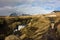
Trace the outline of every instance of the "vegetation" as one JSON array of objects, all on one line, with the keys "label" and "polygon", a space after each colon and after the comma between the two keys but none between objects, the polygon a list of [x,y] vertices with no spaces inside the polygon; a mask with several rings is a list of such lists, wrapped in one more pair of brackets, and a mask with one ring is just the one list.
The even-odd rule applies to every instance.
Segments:
[{"label": "vegetation", "polygon": [[[50,26],[50,21],[49,21],[49,18],[46,18],[45,15],[35,15],[35,16],[17,16],[17,17],[10,17],[10,16],[7,16],[8,17],[0,18],[0,27],[2,27],[2,24],[4,28],[7,28],[4,31],[2,31],[3,32],[5,31],[6,33],[3,33],[4,34],[4,36],[2,36],[2,39],[3,37],[6,38],[5,40],[15,40],[15,38],[17,38],[17,40],[46,40],[46,39],[43,39],[43,36],[46,35]],[[18,25],[26,25],[27,26],[19,31],[23,34],[19,36],[18,39],[16,35],[12,35],[13,34],[13,31]],[[55,24],[57,22],[60,20],[60,18],[55,18]],[[12,39],[8,39],[12,37]],[[1,35],[2,33],[0,35]],[[3,30],[3,29],[2,30]],[[7,30],[7,31],[6,31]],[[59,31],[59,30],[58,30]],[[1,32],[1,31],[0,31]]]}]

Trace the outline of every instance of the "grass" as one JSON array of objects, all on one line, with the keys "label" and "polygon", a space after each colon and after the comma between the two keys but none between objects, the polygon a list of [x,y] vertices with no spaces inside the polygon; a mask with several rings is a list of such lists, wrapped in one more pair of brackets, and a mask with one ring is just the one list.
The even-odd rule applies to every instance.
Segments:
[{"label": "grass", "polygon": [[[20,31],[22,32],[22,35],[18,37],[21,38],[21,40],[27,39],[27,38],[30,39],[30,38],[34,40],[43,40],[41,39],[45,33],[46,34],[47,33],[50,25],[50,21],[49,21],[49,18],[47,18],[45,17],[46,15],[34,15],[34,16],[18,16],[18,17],[9,17],[9,16],[6,16],[6,17],[0,17],[1,20],[0,21],[2,21],[1,23],[4,24],[2,23],[3,22],[2,20],[4,19],[6,22],[7,27],[9,27],[11,31],[12,30],[11,33],[17,25],[20,25],[20,24],[25,24],[26,26],[25,28],[21,29]],[[56,22],[59,22],[60,19],[59,17],[55,18],[55,24]],[[7,37],[9,39],[9,37],[8,37],[9,35]],[[57,16],[59,15],[56,14]],[[3,19],[1,19],[1,18],[3,18]],[[12,38],[13,36],[11,36]],[[7,31],[7,32],[9,32]],[[7,29],[6,29],[7,30]],[[59,30],[58,30],[59,31]],[[14,39],[13,39],[14,40]]]}]

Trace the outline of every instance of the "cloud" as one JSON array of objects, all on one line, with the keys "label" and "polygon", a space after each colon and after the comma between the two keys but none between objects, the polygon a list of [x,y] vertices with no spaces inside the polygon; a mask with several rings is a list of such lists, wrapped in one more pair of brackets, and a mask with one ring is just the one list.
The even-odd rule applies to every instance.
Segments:
[{"label": "cloud", "polygon": [[35,6],[29,5],[23,5],[21,6],[16,7],[16,9],[18,12],[22,12],[28,14],[36,15],[37,14],[47,14],[55,10],[47,10],[39,6]]},{"label": "cloud", "polygon": [[48,6],[49,5],[54,7],[55,5],[56,7],[59,6],[60,2],[60,0],[0,0],[0,6],[13,6],[26,4],[30,4],[33,5],[31,4],[37,5],[35,4],[42,6],[46,6],[44,5]]},{"label": "cloud", "polygon": [[40,6],[41,7],[50,8],[48,9],[52,8],[50,9],[56,9],[54,8],[60,7],[59,3],[60,5],[60,0],[36,0],[35,3],[36,4]]},{"label": "cloud", "polygon": [[18,14],[20,13],[23,14],[21,13],[28,14],[34,15],[39,14],[47,14],[53,11],[54,10],[46,10],[43,8],[38,6],[26,5],[21,5],[19,6],[13,7],[7,6],[0,8],[0,16],[5,16],[9,15],[14,12],[18,13]]},{"label": "cloud", "polygon": [[0,0],[0,15],[8,15],[13,12],[19,12],[26,13],[35,14],[35,13],[37,14],[41,13],[42,15],[43,11],[45,13],[49,13],[54,10],[60,10],[59,7],[60,9],[60,0]]},{"label": "cloud", "polygon": [[33,2],[35,0],[0,0],[0,6],[15,6],[21,4],[19,5],[24,4],[28,4]]},{"label": "cloud", "polygon": [[0,8],[0,16],[5,16],[9,15],[14,12],[16,12],[16,11],[13,7],[9,7],[8,6]]}]

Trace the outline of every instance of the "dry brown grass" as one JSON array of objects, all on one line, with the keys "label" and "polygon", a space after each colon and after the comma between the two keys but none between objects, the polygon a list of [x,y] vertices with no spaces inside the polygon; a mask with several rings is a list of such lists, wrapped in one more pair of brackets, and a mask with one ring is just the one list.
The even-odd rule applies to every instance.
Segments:
[{"label": "dry brown grass", "polygon": [[14,35],[10,35],[6,37],[5,40],[21,40],[21,39]]},{"label": "dry brown grass", "polygon": [[[28,24],[26,24],[26,27],[20,30],[23,33],[22,36],[19,37],[23,40],[25,38],[27,37],[27,38],[32,38],[33,40],[43,40],[41,39],[45,33],[46,34],[48,30],[50,23],[49,19],[45,17],[46,15],[34,15],[34,16],[18,16],[18,17],[9,17],[9,16],[7,16],[5,17],[5,20],[8,20],[9,22],[14,20],[9,20],[13,18],[19,18],[19,20],[22,19],[22,20],[31,18],[30,22]],[[16,37],[16,39],[20,39],[13,35],[11,35],[11,37],[9,36],[5,40],[14,40],[15,38]],[[10,26],[8,26],[14,28],[16,25],[20,24],[21,22],[19,22],[16,24],[16,22],[13,23],[12,24],[9,24]],[[60,19],[59,17],[55,18],[55,22],[58,22]],[[58,17],[60,14],[56,14]],[[49,16],[50,14],[48,14]],[[60,29],[58,31],[60,31]],[[10,37],[11,39],[9,39]],[[11,37],[12,37],[12,38]]]}]

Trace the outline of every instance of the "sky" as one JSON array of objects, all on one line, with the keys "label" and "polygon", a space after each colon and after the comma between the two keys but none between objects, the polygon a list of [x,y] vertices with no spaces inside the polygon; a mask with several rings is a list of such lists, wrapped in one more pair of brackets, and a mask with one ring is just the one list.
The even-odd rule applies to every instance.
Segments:
[{"label": "sky", "polygon": [[9,15],[14,12],[19,13],[17,14],[21,13],[32,14],[32,15],[39,14],[46,14],[51,13],[51,12],[56,10],[59,11],[60,11],[60,7],[59,3],[60,5],[60,0],[0,0],[0,16],[5,16]]}]

